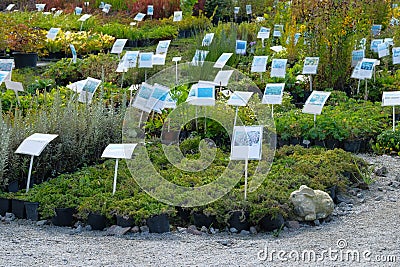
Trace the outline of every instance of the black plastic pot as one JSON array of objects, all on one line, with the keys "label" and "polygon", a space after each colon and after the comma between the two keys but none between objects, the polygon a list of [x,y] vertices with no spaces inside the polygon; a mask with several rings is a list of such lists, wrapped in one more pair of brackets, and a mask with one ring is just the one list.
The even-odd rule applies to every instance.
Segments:
[{"label": "black plastic pot", "polygon": [[129,217],[116,215],[116,222],[118,226],[125,227],[131,227],[135,226],[135,221],[131,218]]},{"label": "black plastic pot", "polygon": [[250,226],[248,220],[249,216],[249,212],[237,211],[233,211],[228,221],[228,224],[230,228],[235,228],[239,232],[243,230],[249,230]]},{"label": "black plastic pot", "polygon": [[104,230],[105,227],[106,229],[107,223],[107,218],[103,215],[95,213],[89,213],[88,217],[87,224],[91,226],[92,230]]},{"label": "black plastic pot", "polygon": [[75,208],[56,208],[55,210],[56,216],[53,217],[52,222],[54,225],[59,226],[72,226],[73,224],[73,216],[76,211]]},{"label": "black plastic pot", "polygon": [[262,218],[259,222],[259,224],[262,230],[269,232],[278,229],[280,229],[284,223],[283,215],[279,214],[274,218],[270,215],[267,215]]},{"label": "black plastic pot", "polygon": [[39,207],[39,202],[25,202],[25,205],[26,217],[28,220],[37,221],[38,221],[39,217],[38,209]]},{"label": "black plastic pot", "polygon": [[200,228],[203,226],[210,228],[210,226],[216,223],[216,217],[214,216],[209,216],[205,215],[202,213],[194,213],[193,215],[193,219],[195,226]]},{"label": "black plastic pot", "polygon": [[13,54],[15,66],[16,69],[28,67],[36,67],[37,65],[38,56],[37,53],[30,53],[14,52]]},{"label": "black plastic pot", "polygon": [[341,145],[340,141],[333,139],[327,139],[323,142],[325,143],[325,147],[329,149],[331,149],[340,148],[341,146]]},{"label": "black plastic pot", "polygon": [[344,142],[344,150],[348,152],[356,153],[360,151],[361,144],[361,140],[348,140]]},{"label": "black plastic pot", "polygon": [[149,228],[149,232],[152,233],[162,233],[169,232],[170,230],[169,220],[167,215],[166,214],[162,214],[160,215],[156,215],[147,219],[146,221]]},{"label": "black plastic pot", "polygon": [[19,188],[19,186],[18,181],[14,180],[15,181],[11,181],[8,185],[8,192],[18,192]]},{"label": "black plastic pot", "polygon": [[22,200],[12,199],[12,212],[16,217],[21,219],[25,219],[26,217],[25,205],[23,204],[26,202]]},{"label": "black plastic pot", "polygon": [[11,210],[11,200],[9,199],[4,198],[0,198],[0,215],[4,217],[6,212],[10,212]]}]

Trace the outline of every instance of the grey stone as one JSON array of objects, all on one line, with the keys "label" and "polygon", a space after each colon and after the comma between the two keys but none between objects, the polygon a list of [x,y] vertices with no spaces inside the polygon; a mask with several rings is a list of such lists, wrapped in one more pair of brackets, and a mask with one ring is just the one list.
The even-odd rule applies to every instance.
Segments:
[{"label": "grey stone", "polygon": [[85,231],[91,231],[92,229],[91,225],[87,225],[84,227]]},{"label": "grey stone", "polygon": [[376,169],[375,169],[374,173],[376,174],[374,175],[381,176],[386,176],[386,175],[388,172],[387,168],[384,166],[381,167]]},{"label": "grey stone", "polygon": [[301,185],[299,189],[300,190],[296,190],[290,194],[290,200],[293,204],[295,213],[299,216],[299,220],[312,221],[316,219],[326,218],[328,216],[333,212],[334,208],[334,203],[332,199],[329,194],[323,191],[319,190],[314,190],[310,188],[305,185]]},{"label": "grey stone", "polygon": [[215,234],[218,232],[212,227],[210,227],[210,230],[209,230],[211,234]]},{"label": "grey stone", "polygon": [[126,234],[131,228],[132,227],[123,227],[115,225],[113,225],[107,229],[106,234],[108,236],[121,236]]},{"label": "grey stone", "polygon": [[14,214],[12,213],[10,213],[6,212],[4,220],[6,222],[10,222],[15,220],[16,218]]},{"label": "grey stone", "polygon": [[352,202],[352,200],[351,199],[340,194],[338,194],[337,197],[337,201],[338,203],[342,203],[343,202],[347,204],[351,204]]},{"label": "grey stone", "polygon": [[249,229],[251,234],[256,235],[257,234],[257,230],[256,227],[252,226],[251,225],[250,229]]},{"label": "grey stone", "polygon": [[45,225],[46,223],[47,225],[47,220],[39,220],[41,221],[37,221],[36,224],[36,225],[40,227]]},{"label": "grey stone", "polygon": [[378,187],[378,189],[377,187],[378,191],[384,191],[383,187]]},{"label": "grey stone", "polygon": [[139,226],[136,226],[132,227],[130,231],[133,233],[137,233],[141,231],[140,230]]},{"label": "grey stone", "polygon": [[358,201],[361,203],[365,203],[365,198],[362,198]]},{"label": "grey stone", "polygon": [[149,231],[149,227],[147,226],[141,226],[140,229],[140,231],[144,233],[148,233]]},{"label": "grey stone", "polygon": [[239,231],[235,228],[233,227],[228,230],[232,233],[236,233]]},{"label": "grey stone", "polygon": [[208,233],[208,228],[204,226],[202,226],[200,231],[204,233]]},{"label": "grey stone", "polygon": [[219,243],[224,246],[231,246],[232,244],[233,243],[229,240],[223,240],[219,241],[216,241]]},{"label": "grey stone", "polygon": [[202,232],[198,230],[197,230],[196,226],[192,225],[191,225],[187,228],[187,232],[194,235],[202,235]]},{"label": "grey stone", "polygon": [[299,229],[300,227],[300,223],[297,221],[288,221],[284,224],[289,228],[294,229]]},{"label": "grey stone", "polygon": [[250,233],[250,231],[244,230],[243,229],[240,233],[240,235],[249,235]]},{"label": "grey stone", "polygon": [[316,226],[320,226],[320,221],[318,220],[314,220],[314,225]]},{"label": "grey stone", "polygon": [[392,202],[397,202],[397,199],[393,197],[389,197],[388,200]]},{"label": "grey stone", "polygon": [[383,196],[377,196],[375,199],[375,201],[379,201],[383,199]]},{"label": "grey stone", "polygon": [[177,231],[180,233],[185,233],[187,230],[187,228],[181,227],[177,227]]},{"label": "grey stone", "polygon": [[390,186],[394,188],[400,188],[400,182],[396,181],[392,181]]},{"label": "grey stone", "polygon": [[357,197],[359,198],[363,198],[364,196],[364,194],[362,193],[357,193]]}]

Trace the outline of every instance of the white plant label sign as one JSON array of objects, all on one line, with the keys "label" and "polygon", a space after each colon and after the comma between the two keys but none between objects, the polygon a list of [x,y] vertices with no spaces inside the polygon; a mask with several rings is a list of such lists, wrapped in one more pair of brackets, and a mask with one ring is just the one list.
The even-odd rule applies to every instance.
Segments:
[{"label": "white plant label sign", "polygon": [[60,32],[61,28],[51,28],[48,32],[46,37],[51,40],[55,40],[59,32]]},{"label": "white plant label sign", "polygon": [[152,68],[153,66],[153,52],[147,52],[145,53],[140,53],[139,56],[139,68]]},{"label": "white plant label sign", "polygon": [[268,58],[268,56],[254,56],[251,68],[251,72],[256,72],[261,73],[266,71],[266,67]]},{"label": "white plant label sign", "polygon": [[146,107],[156,111],[159,112],[164,109],[165,102],[168,95],[171,89],[167,87],[159,84],[154,84],[152,93],[146,104]]},{"label": "white plant label sign", "polygon": [[247,45],[247,41],[241,40],[236,40],[236,48],[235,50],[236,54],[243,55],[247,54],[246,53]]},{"label": "white plant label sign", "polygon": [[221,86],[228,86],[229,80],[234,71],[232,70],[222,70],[220,71],[219,71],[214,79],[214,83]]},{"label": "white plant label sign", "polygon": [[214,33],[207,33],[203,38],[202,42],[202,46],[210,46],[214,37]]},{"label": "white plant label sign", "polygon": [[358,64],[357,63],[362,61],[362,60],[365,56],[365,50],[363,49],[359,49],[361,50],[353,50],[352,53],[352,61],[351,66],[354,67]]},{"label": "white plant label sign", "polygon": [[189,104],[199,106],[214,106],[215,104],[215,86],[213,82],[201,81],[200,80],[198,84],[194,84],[191,89],[188,96],[187,101]]},{"label": "white plant label sign", "polygon": [[183,18],[182,11],[175,11],[174,14],[173,18],[173,22],[177,22],[182,21]]},{"label": "white plant label sign", "polygon": [[302,74],[317,74],[317,72],[319,61],[319,57],[306,57],[304,63],[303,67],[303,71]]},{"label": "white plant label sign", "polygon": [[84,22],[92,16],[93,15],[87,14],[85,14],[81,16],[78,20],[79,21]]},{"label": "white plant label sign", "polygon": [[240,91],[236,91],[231,94],[229,99],[227,102],[228,105],[235,106],[246,106],[248,102],[253,94],[253,92]]},{"label": "white plant label sign", "polygon": [[332,92],[313,91],[309,97],[308,98],[303,108],[302,112],[305,113],[318,115],[321,114],[323,107],[331,93]]},{"label": "white plant label sign", "polygon": [[233,140],[231,144],[231,160],[261,160],[262,156],[262,144],[263,126],[235,126],[233,133]]},{"label": "white plant label sign", "polygon": [[271,77],[279,77],[284,78],[286,74],[286,69],[287,59],[273,59],[272,64],[271,73]]},{"label": "white plant label sign", "polygon": [[171,40],[162,40],[164,41],[159,41],[159,42],[156,49],[156,54],[166,54],[168,51],[169,45],[170,47]]},{"label": "white plant label sign", "polygon": [[222,69],[225,65],[232,55],[234,53],[223,53],[217,60],[214,65],[213,67],[216,68],[220,68]]},{"label": "white plant label sign", "polygon": [[268,83],[266,85],[262,101],[263,104],[282,104],[283,93],[284,89],[285,83]]},{"label": "white plant label sign", "polygon": [[154,6],[152,5],[148,5],[147,8],[147,15],[152,16],[154,13]]},{"label": "white plant label sign", "polygon": [[101,83],[101,80],[88,77],[80,93],[78,100],[80,102],[87,103],[91,103],[93,96],[95,92]]},{"label": "white plant label sign", "polygon": [[128,40],[129,39],[117,39],[114,43],[110,53],[119,54],[121,54],[125,45]]},{"label": "white plant label sign", "polygon": [[147,105],[147,103],[151,96],[154,89],[153,86],[143,82],[138,92],[132,105],[132,106],[148,113],[151,111],[151,107],[150,109]]},{"label": "white plant label sign", "polygon": [[400,47],[393,47],[392,50],[392,56],[393,64],[400,64]]},{"label": "white plant label sign", "polygon": [[15,152],[15,153],[22,154],[37,156],[39,156],[44,149],[51,141],[55,139],[58,135],[52,134],[35,133],[25,139],[19,146]]},{"label": "white plant label sign", "polygon": [[203,50],[196,50],[194,57],[192,59],[192,65],[196,65],[196,66],[200,65],[204,65],[203,64],[209,51]]},{"label": "white plant label sign", "polygon": [[270,28],[263,27],[262,26],[257,34],[257,38],[262,39],[268,39],[270,36]]},{"label": "white plant label sign", "polygon": [[134,20],[140,22],[141,20],[142,22],[146,14],[142,13],[139,12],[134,18]]},{"label": "white plant label sign", "polygon": [[118,159],[116,158],[123,159],[131,159],[134,150],[137,145],[138,144],[109,144],[105,149],[102,154],[101,158],[113,158]]},{"label": "white plant label sign", "polygon": [[383,92],[382,99],[382,106],[395,106],[400,105],[400,91],[391,91],[389,92]]}]

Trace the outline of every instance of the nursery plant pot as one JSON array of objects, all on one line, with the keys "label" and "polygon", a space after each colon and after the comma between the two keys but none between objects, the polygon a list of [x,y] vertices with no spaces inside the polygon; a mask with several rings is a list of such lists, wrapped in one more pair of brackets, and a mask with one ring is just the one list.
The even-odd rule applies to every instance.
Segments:
[{"label": "nursery plant pot", "polygon": [[19,188],[18,181],[14,180],[15,181],[11,181],[8,185],[8,192],[18,192]]},{"label": "nursery plant pot", "polygon": [[203,226],[210,228],[211,225],[215,224],[216,220],[216,217],[214,216],[208,216],[202,213],[194,213],[193,215],[193,219],[195,226],[200,228]]},{"label": "nursery plant pot", "polygon": [[259,222],[259,224],[262,230],[269,232],[278,229],[280,229],[284,222],[283,216],[280,214],[278,214],[274,219],[271,215],[267,215],[262,218]]},{"label": "nursery plant pot", "polygon": [[126,216],[122,216],[116,215],[116,222],[118,226],[125,227],[131,227],[135,226],[135,221],[131,218]]},{"label": "nursery plant pot", "polygon": [[184,224],[186,224],[190,222],[191,218],[191,210],[182,208],[180,207],[178,207],[177,210],[177,214],[180,219],[180,221]]},{"label": "nursery plant pot", "polygon": [[344,150],[348,152],[356,153],[359,152],[361,144],[361,140],[348,140],[344,142]]},{"label": "nursery plant pot", "polygon": [[52,222],[54,225],[59,226],[72,226],[73,224],[73,216],[76,211],[75,208],[56,208],[55,210],[56,216],[53,217]]},{"label": "nursery plant pot", "polygon": [[11,200],[9,199],[4,198],[0,198],[0,215],[4,217],[6,212],[10,212],[11,210]]},{"label": "nursery plant pot", "polygon": [[162,214],[160,215],[156,215],[147,219],[146,221],[147,225],[149,228],[149,232],[152,233],[162,233],[169,232],[170,230],[169,220],[167,214]]},{"label": "nursery plant pot", "polygon": [[333,139],[328,139],[324,141],[325,145],[325,146],[327,149],[331,149],[340,148],[341,146],[341,145],[340,141]]},{"label": "nursery plant pot", "polygon": [[20,69],[18,68],[32,67],[36,67],[37,65],[38,56],[37,53],[30,53],[14,52],[13,54],[15,66],[15,68]]},{"label": "nursery plant pot", "polygon": [[93,230],[104,230],[104,228],[106,228],[107,223],[107,219],[104,215],[93,213],[89,213],[88,217],[87,224],[91,226]]},{"label": "nursery plant pot", "polygon": [[25,205],[26,217],[28,220],[37,221],[38,221],[39,217],[38,209],[39,207],[39,202],[25,202]]},{"label": "nursery plant pot", "polygon": [[12,212],[17,218],[22,219],[26,218],[26,217],[25,204],[24,206],[25,201],[16,199],[12,199]]},{"label": "nursery plant pot", "polygon": [[249,216],[249,212],[237,211],[233,211],[228,221],[228,224],[230,228],[235,228],[239,232],[243,230],[249,230],[250,226],[248,220]]}]

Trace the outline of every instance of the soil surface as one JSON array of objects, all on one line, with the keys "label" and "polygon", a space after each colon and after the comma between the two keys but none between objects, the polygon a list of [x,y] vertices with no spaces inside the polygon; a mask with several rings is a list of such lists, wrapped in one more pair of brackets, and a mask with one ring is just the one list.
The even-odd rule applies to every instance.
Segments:
[{"label": "soil surface", "polygon": [[353,266],[400,266],[400,233],[399,229],[400,217],[400,158],[388,156],[358,155],[374,164],[374,168],[387,167],[388,173],[384,176],[373,176],[374,181],[367,190],[350,193],[351,204],[337,205],[332,221],[316,226],[301,224],[299,229],[286,228],[276,237],[270,233],[260,233],[256,235],[243,235],[226,233],[195,235],[188,233],[173,232],[165,234],[132,233],[122,236],[106,236],[104,231],[86,231],[78,232],[74,229],[49,225],[37,226],[35,222],[24,220],[18,220],[7,223],[0,223],[0,266]]}]

